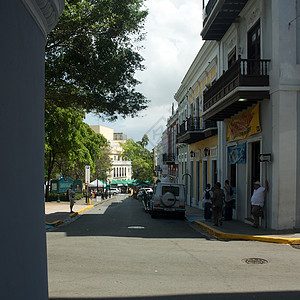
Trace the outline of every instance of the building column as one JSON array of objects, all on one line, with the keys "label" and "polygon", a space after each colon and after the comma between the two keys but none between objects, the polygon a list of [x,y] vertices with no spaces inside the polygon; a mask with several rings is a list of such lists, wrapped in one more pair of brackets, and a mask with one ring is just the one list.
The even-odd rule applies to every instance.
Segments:
[{"label": "building column", "polygon": [[272,181],[269,186],[272,190],[272,223],[271,227],[274,229],[290,229],[296,227],[297,182],[297,176],[299,176],[297,166],[297,146],[298,142],[297,121],[297,114],[298,108],[297,93],[293,92],[288,92],[278,91],[272,95],[273,119],[273,141],[272,145],[273,153],[273,168]]},{"label": "building column", "polygon": [[1,245],[0,250],[1,264],[0,299],[18,300],[23,299],[48,299],[47,267],[44,198],[44,81],[44,64],[46,34],[55,25],[64,5],[64,1],[56,0],[49,1],[19,0],[12,0],[8,1],[1,1],[0,8],[1,15],[0,24],[1,47],[0,52],[1,67],[0,76],[1,85],[0,134],[1,145],[0,149],[1,163],[0,181],[1,199],[1,222],[0,227]]}]

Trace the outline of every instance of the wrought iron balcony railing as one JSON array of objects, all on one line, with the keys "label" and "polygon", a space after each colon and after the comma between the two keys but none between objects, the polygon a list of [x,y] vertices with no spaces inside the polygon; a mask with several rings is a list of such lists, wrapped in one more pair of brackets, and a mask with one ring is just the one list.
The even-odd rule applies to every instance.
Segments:
[{"label": "wrought iron balcony railing", "polygon": [[202,121],[200,117],[190,117],[184,121],[183,122],[180,126],[179,129],[178,136],[181,136],[188,132],[200,132],[209,128],[213,128],[217,127],[217,123],[214,121]]},{"label": "wrought iron balcony railing", "polygon": [[175,155],[173,154],[164,153],[163,156],[163,162],[168,164],[169,163],[175,163]]},{"label": "wrought iron balcony railing", "polygon": [[269,86],[269,70],[270,60],[266,59],[243,59],[239,56],[238,60],[204,93],[204,104],[203,108],[204,112],[211,108],[215,104],[238,87],[254,87]]}]

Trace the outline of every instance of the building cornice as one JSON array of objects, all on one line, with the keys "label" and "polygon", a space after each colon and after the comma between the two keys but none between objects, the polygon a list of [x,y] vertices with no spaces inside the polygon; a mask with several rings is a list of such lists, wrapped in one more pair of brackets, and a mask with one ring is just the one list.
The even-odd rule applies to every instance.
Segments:
[{"label": "building cornice", "polygon": [[65,0],[21,0],[34,19],[42,32],[46,40],[47,34],[54,28],[58,21],[58,19],[64,8]]}]

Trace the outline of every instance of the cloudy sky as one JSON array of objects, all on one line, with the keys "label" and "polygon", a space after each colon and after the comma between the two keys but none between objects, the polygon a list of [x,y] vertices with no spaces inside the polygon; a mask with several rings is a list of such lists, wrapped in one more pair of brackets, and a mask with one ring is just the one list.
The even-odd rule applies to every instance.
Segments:
[{"label": "cloudy sky", "polygon": [[146,3],[149,13],[145,26],[147,34],[146,39],[143,43],[145,49],[141,51],[146,69],[142,72],[136,73],[136,78],[142,82],[136,89],[143,93],[150,101],[148,109],[140,113],[138,118],[131,118],[123,119],[113,122],[104,122],[98,118],[92,115],[88,115],[85,122],[91,125],[102,125],[112,128],[117,132],[122,132],[126,134],[128,138],[132,138],[137,141],[141,139],[144,134],[148,135],[150,142],[150,147],[154,147],[157,143],[165,126],[168,117],[170,116],[172,103],[174,102],[174,95],[180,86],[182,80],[203,43],[201,39],[200,33],[202,26],[202,13],[200,0],[147,0]]}]

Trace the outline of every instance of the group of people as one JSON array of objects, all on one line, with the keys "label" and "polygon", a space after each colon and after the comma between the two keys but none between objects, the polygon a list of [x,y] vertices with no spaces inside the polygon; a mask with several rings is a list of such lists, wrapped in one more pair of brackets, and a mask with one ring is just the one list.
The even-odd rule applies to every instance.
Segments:
[{"label": "group of people", "polygon": [[[232,220],[232,216],[233,208],[235,208],[235,199],[233,199],[233,190],[228,181],[227,179],[222,190],[220,182],[217,182],[213,189],[208,183],[202,197],[202,204],[204,208],[204,217],[206,221],[211,220],[213,215],[214,226],[222,226],[222,221],[225,220],[225,221]],[[268,180],[265,181],[265,187],[261,186],[259,181],[254,181],[254,190],[251,199],[251,212],[253,219],[246,218],[251,221],[252,221],[253,225],[252,226],[256,228],[259,226],[259,218],[263,216],[263,212],[265,193],[269,188]]]},{"label": "group of people", "polygon": [[[202,196],[202,204],[204,208],[204,217],[206,221],[211,220],[213,215],[214,226],[221,226],[223,220],[232,220],[232,211],[235,205],[235,201],[232,196],[233,196],[233,190],[230,185],[228,180],[225,181],[224,189],[221,188],[220,182],[217,182],[212,189],[210,184],[207,184]],[[224,219],[223,217],[224,214]]]}]

